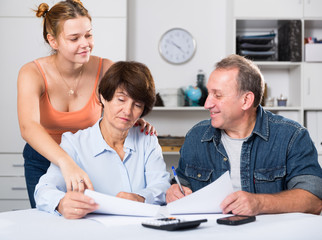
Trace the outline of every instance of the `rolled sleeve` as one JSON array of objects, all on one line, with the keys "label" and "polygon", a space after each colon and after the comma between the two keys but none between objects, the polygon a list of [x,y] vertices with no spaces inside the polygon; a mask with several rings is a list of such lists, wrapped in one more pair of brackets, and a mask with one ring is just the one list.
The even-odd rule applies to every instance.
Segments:
[{"label": "rolled sleeve", "polygon": [[290,145],[289,152],[288,151],[289,157],[287,161],[287,169],[288,174],[286,180],[288,189],[301,189],[306,190],[313,194],[321,199],[322,197],[322,170],[318,162],[318,158],[316,148],[315,148],[306,128],[299,128],[295,133]]},{"label": "rolled sleeve", "polygon": [[301,175],[293,178],[289,181],[287,185],[288,189],[302,189],[307,191],[322,199],[322,178],[312,175]]}]

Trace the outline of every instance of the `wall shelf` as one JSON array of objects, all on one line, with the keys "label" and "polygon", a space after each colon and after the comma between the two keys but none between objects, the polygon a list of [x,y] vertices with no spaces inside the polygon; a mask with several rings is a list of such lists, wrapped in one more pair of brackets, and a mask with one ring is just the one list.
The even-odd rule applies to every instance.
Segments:
[{"label": "wall shelf", "polygon": [[[273,32],[277,34],[274,42],[277,50],[280,39],[278,35],[285,32],[279,30],[282,24],[289,20],[296,20],[301,24],[295,25],[293,29],[297,36],[300,32],[301,41],[302,57],[299,62],[283,61],[254,61],[261,70],[267,85],[267,98],[275,98],[274,107],[263,107],[265,109],[292,119],[304,125],[308,130],[318,152],[320,165],[322,165],[322,103],[322,96],[321,92],[322,86],[321,78],[322,70],[322,62],[306,62],[305,55],[305,43],[304,38],[313,37],[320,39],[322,38],[322,15],[320,11],[322,5],[322,1],[269,0],[270,4],[266,4],[256,0],[233,0],[233,4],[234,10],[232,18],[232,27],[233,25],[232,39],[233,53],[237,53],[237,36],[242,35],[254,35],[254,33],[266,33]],[[287,99],[287,107],[277,107],[276,100],[282,93]],[[277,53],[276,59],[283,59]],[[289,42],[291,38],[285,39]]]},{"label": "wall shelf", "polygon": [[179,155],[179,152],[163,152],[163,155],[172,156],[172,155],[176,156]]},{"label": "wall shelf", "polygon": [[255,61],[256,64],[262,69],[291,69],[302,66],[300,62],[290,62],[272,61]]},{"label": "wall shelf", "polygon": [[176,107],[153,107],[153,110],[151,111],[209,111],[203,108],[205,107],[193,107],[185,106],[187,107],[183,106],[180,106]]},{"label": "wall shelf", "polygon": [[301,107],[281,107],[275,106],[277,107],[264,107],[265,110],[272,111],[300,111],[301,109]]}]

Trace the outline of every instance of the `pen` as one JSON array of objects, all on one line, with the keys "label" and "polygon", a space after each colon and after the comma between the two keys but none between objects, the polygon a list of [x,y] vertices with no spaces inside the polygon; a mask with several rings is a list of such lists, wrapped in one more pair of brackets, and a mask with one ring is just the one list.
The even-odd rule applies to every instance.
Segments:
[{"label": "pen", "polygon": [[182,186],[176,173],[174,166],[172,166],[172,170],[173,170],[174,177],[176,181],[179,186],[180,190],[184,196],[185,194],[183,190]]}]

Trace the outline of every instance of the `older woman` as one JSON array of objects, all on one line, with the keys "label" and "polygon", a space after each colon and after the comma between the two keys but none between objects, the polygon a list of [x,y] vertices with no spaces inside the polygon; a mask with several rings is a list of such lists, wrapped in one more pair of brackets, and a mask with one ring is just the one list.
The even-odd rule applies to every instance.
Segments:
[{"label": "older woman", "polygon": [[[155,89],[153,79],[149,70],[145,65],[135,62],[117,62],[110,67],[100,82],[99,89],[100,100],[104,110],[103,116],[94,126],[73,134],[69,132],[63,134],[61,146],[88,175],[92,181],[95,191],[136,201],[157,204],[165,204],[165,193],[169,186],[169,175],[166,171],[166,167],[162,156],[162,152],[156,136],[147,137],[142,135],[139,128],[132,128],[138,119],[151,111],[155,101]],[[35,197],[38,209],[53,213],[61,214],[67,218],[80,218],[97,209],[97,204],[81,192],[67,192],[60,169],[52,163],[46,174],[42,176],[36,188]]]}]

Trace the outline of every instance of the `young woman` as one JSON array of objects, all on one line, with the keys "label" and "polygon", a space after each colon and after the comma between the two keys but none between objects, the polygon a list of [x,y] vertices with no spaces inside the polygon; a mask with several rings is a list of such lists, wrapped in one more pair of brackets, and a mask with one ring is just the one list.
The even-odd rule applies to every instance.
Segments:
[{"label": "young woman", "polygon": [[[77,166],[64,150],[60,148],[61,134],[67,131],[75,132],[80,129],[84,129],[95,124],[102,114],[102,108],[98,98],[97,87],[103,75],[114,62],[91,55],[94,44],[93,40],[91,18],[87,11],[79,0],[67,0],[58,3],[51,8],[45,3],[40,4],[36,12],[36,17],[43,17],[43,37],[52,49],[53,54],[28,63],[21,68],[18,78],[18,115],[21,134],[27,143],[24,149],[23,154],[25,161],[25,176],[31,207],[35,208],[35,202],[33,197],[35,186],[40,178],[47,170],[51,162],[60,167],[66,184],[67,190],[82,191],[86,188],[93,189],[92,184],[87,174]],[[146,133],[154,134],[154,128],[148,125]],[[147,124],[142,119],[140,123],[142,133]]]}]

